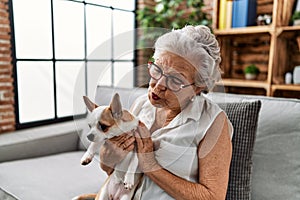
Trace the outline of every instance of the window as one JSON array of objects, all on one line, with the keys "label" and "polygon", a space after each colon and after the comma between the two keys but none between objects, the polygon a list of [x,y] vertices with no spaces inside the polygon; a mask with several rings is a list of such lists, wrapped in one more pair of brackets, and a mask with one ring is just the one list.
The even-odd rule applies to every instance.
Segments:
[{"label": "window", "polygon": [[130,88],[134,86],[134,74],[135,56],[134,52],[135,42],[134,34],[135,24],[135,12],[136,0],[123,1],[119,0],[88,0],[84,1],[76,0],[10,0],[13,53],[15,75],[17,129],[19,128],[73,119],[73,115],[78,116],[85,115],[86,110],[82,100],[82,95],[87,95],[93,98],[97,84]]}]

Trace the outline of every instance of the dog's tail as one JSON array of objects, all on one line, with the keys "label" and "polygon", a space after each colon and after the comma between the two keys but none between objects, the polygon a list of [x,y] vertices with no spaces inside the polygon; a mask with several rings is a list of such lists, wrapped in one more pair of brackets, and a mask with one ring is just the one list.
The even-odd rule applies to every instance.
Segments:
[{"label": "dog's tail", "polygon": [[95,200],[95,199],[97,195],[98,194],[82,194],[84,195],[80,195],[73,198],[72,200]]}]

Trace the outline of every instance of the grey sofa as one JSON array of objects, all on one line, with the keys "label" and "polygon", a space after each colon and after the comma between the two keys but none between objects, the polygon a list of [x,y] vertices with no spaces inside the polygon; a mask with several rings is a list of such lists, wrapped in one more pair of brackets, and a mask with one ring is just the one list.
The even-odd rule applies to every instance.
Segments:
[{"label": "grey sofa", "polygon": [[[84,134],[88,129],[85,119],[76,119],[74,121],[28,129],[0,135],[0,200],[10,199],[39,200],[45,199],[66,200],[83,193],[96,193],[106,178],[106,174],[100,170],[98,159],[94,160],[89,166],[80,166],[80,160],[88,143]],[[258,200],[273,199],[277,200],[282,199],[300,200],[300,100],[275,98],[257,96],[214,93],[207,96],[217,102],[245,102],[260,99],[263,104],[259,115],[257,131],[253,155],[253,165],[251,191],[252,199]],[[128,108],[137,97],[146,93],[146,89],[114,89],[99,86],[95,100],[100,104],[109,104],[113,92],[119,92],[123,106]]]}]

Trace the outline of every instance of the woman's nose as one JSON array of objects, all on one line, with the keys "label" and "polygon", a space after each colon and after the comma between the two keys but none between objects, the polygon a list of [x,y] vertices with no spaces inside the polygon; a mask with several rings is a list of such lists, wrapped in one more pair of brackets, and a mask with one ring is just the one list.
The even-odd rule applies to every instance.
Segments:
[{"label": "woman's nose", "polygon": [[166,90],[167,88],[166,82],[167,80],[165,76],[162,76],[160,79],[156,80],[155,87],[156,87],[161,90]]}]

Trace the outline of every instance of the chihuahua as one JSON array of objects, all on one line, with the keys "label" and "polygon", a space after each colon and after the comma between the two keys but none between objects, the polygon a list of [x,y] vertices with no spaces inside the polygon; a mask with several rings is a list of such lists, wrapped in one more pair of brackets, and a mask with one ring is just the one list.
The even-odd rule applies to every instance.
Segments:
[{"label": "chihuahua", "polygon": [[[81,164],[86,165],[90,163],[94,157],[95,153],[99,151],[101,146],[106,140],[130,131],[136,130],[140,120],[127,110],[123,109],[118,92],[113,97],[109,106],[99,106],[92,102],[88,97],[84,96],[84,101],[90,113],[87,119],[90,130],[87,137],[91,142],[86,152],[81,159]],[[133,150],[127,154],[123,161],[116,165],[115,169],[105,182],[98,194],[96,198],[102,200],[114,199],[127,200],[131,199],[142,176],[141,172],[138,168],[138,160],[137,155]]]}]

